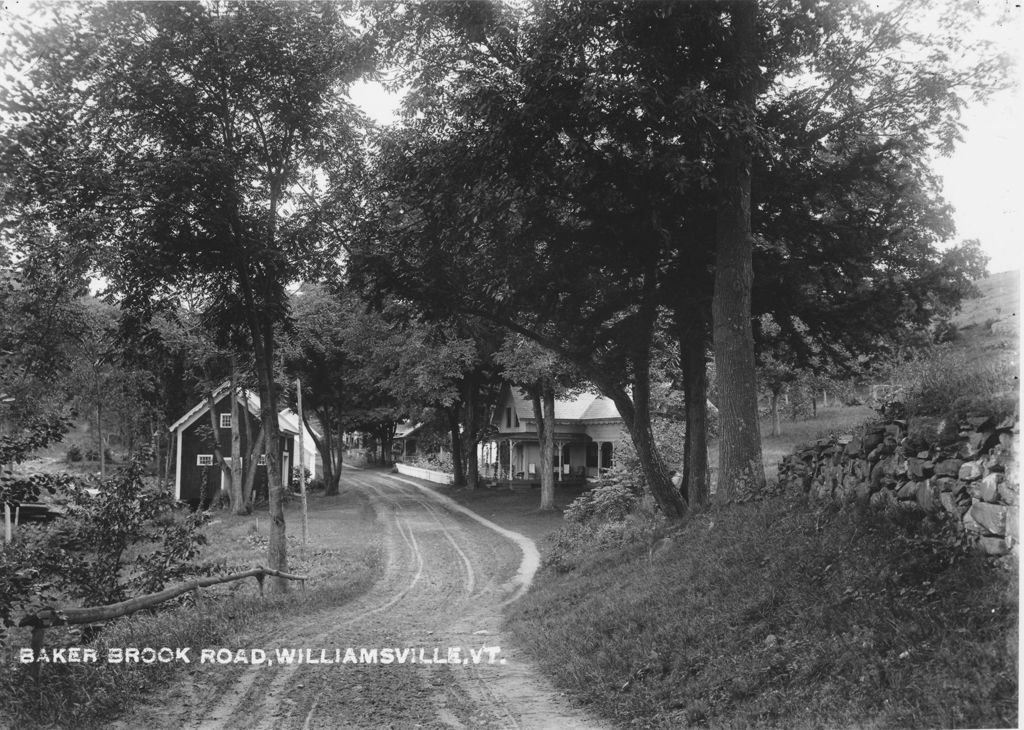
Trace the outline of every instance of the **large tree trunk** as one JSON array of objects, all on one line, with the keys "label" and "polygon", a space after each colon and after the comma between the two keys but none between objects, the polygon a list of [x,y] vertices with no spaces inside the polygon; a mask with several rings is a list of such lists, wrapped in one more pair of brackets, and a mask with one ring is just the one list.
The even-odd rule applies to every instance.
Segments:
[{"label": "large tree trunk", "polygon": [[[281,443],[277,409],[277,396],[274,386],[270,366],[273,362],[272,358],[265,364],[258,357],[257,366],[260,386],[261,416],[266,443],[266,465],[268,480],[268,493],[270,524],[270,531],[268,549],[268,565],[271,569],[284,572],[288,571],[284,503],[284,487],[281,471]],[[289,590],[288,581],[276,577],[272,583],[275,592],[285,592]]]},{"label": "large tree trunk", "polygon": [[554,389],[549,381],[543,381],[532,385],[529,389],[533,406],[541,458],[539,466],[541,481],[541,496],[540,511],[554,510],[555,477],[554,472],[555,453],[554,434]]},{"label": "large tree trunk", "polygon": [[[720,401],[720,456],[716,500],[721,503],[744,498],[763,489],[765,480],[758,423],[754,344],[751,323],[752,246],[751,227],[751,153],[747,135],[735,130],[730,137],[722,141],[717,170],[719,185],[716,221],[716,272],[713,302],[714,344]],[[729,5],[732,20],[734,68],[729,75],[731,82],[726,94],[734,109],[754,114],[757,68],[756,2],[742,0]]]},{"label": "large tree trunk", "polygon": [[446,408],[446,411],[449,423],[453,468],[453,486],[460,487],[466,486],[466,477],[464,465],[461,433],[460,432],[459,407],[457,404]]},{"label": "large tree trunk", "polygon": [[233,513],[237,515],[247,514],[247,507],[244,501],[242,493],[243,470],[241,448],[241,439],[240,410],[238,406],[237,375],[233,362],[232,365],[230,386],[231,408],[231,460],[229,492],[229,501]]},{"label": "large tree trunk", "polygon": [[692,506],[706,506],[709,500],[709,471],[707,441],[707,368],[704,337],[692,331],[681,334],[679,343],[686,414],[686,430],[684,444],[683,498]]},{"label": "large tree trunk", "polygon": [[649,379],[636,373],[633,390],[634,394],[632,400],[622,388],[605,386],[601,391],[614,401],[626,428],[629,433],[650,492],[666,517],[671,520],[680,520],[686,511],[681,496],[672,483],[665,465],[656,445],[653,433],[649,408]]}]

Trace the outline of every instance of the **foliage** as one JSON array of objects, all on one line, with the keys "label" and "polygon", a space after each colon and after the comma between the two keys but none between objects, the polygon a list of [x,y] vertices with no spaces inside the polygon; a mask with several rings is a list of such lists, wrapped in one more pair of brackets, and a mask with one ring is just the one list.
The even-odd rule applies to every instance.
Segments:
[{"label": "foliage", "polygon": [[542,567],[557,573],[568,573],[588,563],[595,554],[604,551],[624,550],[628,552],[639,552],[637,548],[649,548],[665,531],[667,524],[664,518],[647,514],[629,514],[622,517],[605,521],[571,522],[549,537],[542,560]]},{"label": "foliage", "polygon": [[[347,86],[372,68],[373,49],[343,17],[345,8],[335,3],[286,4],[226,2],[211,4],[102,4],[52,10],[62,20],[73,14],[73,22],[41,23],[19,39],[15,49],[21,58],[31,58],[26,79],[8,99],[0,146],[4,171],[3,202],[13,225],[23,231],[50,220],[73,242],[96,242],[104,272],[138,330],[191,290],[204,294],[204,313],[223,338],[240,331],[256,371],[267,442],[278,443],[275,326],[287,320],[286,284],[299,277],[318,278],[333,270],[352,228],[341,221],[357,213],[364,120],[347,99]],[[272,524],[270,568],[288,569],[276,452],[268,452]],[[284,590],[284,582],[276,578],[271,585]]]},{"label": "foliage", "polygon": [[453,474],[453,461],[451,452],[446,450],[440,449],[435,452],[428,452],[421,449],[417,453],[412,460],[408,462],[410,466],[436,471],[448,474]]},{"label": "foliage", "polygon": [[6,572],[3,580],[20,585],[23,590],[3,594],[8,616],[16,607],[25,610],[55,601],[75,601],[87,606],[102,605],[123,600],[132,595],[160,591],[170,582],[210,570],[196,561],[205,538],[198,530],[204,518],[201,513],[186,514],[169,493],[153,491],[144,485],[141,465],[132,462],[112,477],[94,482],[95,491],[65,476],[58,478],[61,494],[67,498],[63,516],[47,525],[38,527],[23,526],[19,531],[18,559],[5,558]]},{"label": "foliage", "polygon": [[45,447],[54,442],[60,441],[70,428],[72,424],[66,415],[58,413],[44,414],[29,420],[24,426],[12,433],[0,435],[0,465],[19,463],[29,456],[32,451]]},{"label": "foliage", "polygon": [[564,515],[567,522],[584,525],[589,523],[618,521],[624,519],[637,508],[640,502],[640,494],[635,483],[631,482],[625,472],[614,472],[603,480],[601,484],[583,493],[566,508]]},{"label": "foliage", "polygon": [[963,348],[951,343],[931,347],[894,362],[890,367],[890,387],[878,407],[892,409],[894,403],[899,403],[907,417],[920,416],[951,416],[955,419],[983,412],[988,415],[1003,416],[1016,412],[1018,400],[1017,359],[1004,353],[979,359]]}]

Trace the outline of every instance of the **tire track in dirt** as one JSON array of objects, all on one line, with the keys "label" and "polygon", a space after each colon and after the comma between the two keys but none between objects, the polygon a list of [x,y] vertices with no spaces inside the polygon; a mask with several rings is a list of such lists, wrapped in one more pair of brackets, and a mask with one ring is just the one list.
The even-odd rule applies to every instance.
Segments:
[{"label": "tire track in dirt", "polygon": [[343,605],[282,620],[279,631],[263,647],[271,655],[275,647],[304,647],[318,651],[365,647],[461,647],[465,651],[500,646],[503,663],[355,665],[286,664],[249,668],[240,676],[226,675],[217,687],[203,687],[189,709],[179,713],[173,726],[219,730],[314,730],[318,728],[526,728],[579,730],[603,726],[570,707],[528,661],[507,644],[501,631],[503,607],[526,592],[539,561],[535,545],[528,538],[501,527],[415,482],[371,470],[345,474],[345,485],[365,495],[373,506],[386,555],[382,576],[367,592]]}]

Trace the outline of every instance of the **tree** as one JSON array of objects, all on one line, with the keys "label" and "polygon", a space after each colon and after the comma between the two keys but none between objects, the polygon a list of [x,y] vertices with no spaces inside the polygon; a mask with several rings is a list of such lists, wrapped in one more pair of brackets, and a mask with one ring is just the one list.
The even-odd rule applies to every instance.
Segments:
[{"label": "tree", "polygon": [[[846,251],[832,241],[828,277],[865,258],[877,264],[868,293],[894,296],[900,286],[922,293],[931,269],[879,253],[897,238],[924,263],[934,257],[936,199],[922,170],[933,142],[947,149],[955,139],[957,113],[967,97],[979,98],[994,87],[999,58],[951,33],[923,34],[913,25],[924,4],[909,2],[883,14],[865,4],[783,3],[762,7],[745,0],[730,3],[543,4],[520,11],[486,4],[408,7],[384,20],[411,85],[408,129],[393,139],[389,213],[395,230],[417,236],[425,255],[407,253],[402,265],[413,265],[399,287],[416,292],[412,271],[432,284],[424,300],[456,300],[468,311],[484,312],[567,354],[581,367],[614,398],[629,426],[636,404],[645,423],[644,332],[653,331],[658,305],[671,307],[693,393],[700,391],[706,338],[713,335],[721,398],[722,437],[719,500],[743,499],[763,483],[756,413],[752,316],[768,310],[788,329],[794,307],[806,311],[825,298],[831,311],[847,308],[849,291],[835,286],[804,287],[799,261],[821,250],[822,239],[778,237],[779,223],[822,220],[813,197],[788,197],[788,207],[768,205],[757,193],[788,195],[790,177],[813,172],[855,190],[879,171],[891,190],[902,175],[893,165],[856,165],[878,151],[918,171],[916,183],[908,176],[902,204],[894,201]],[[607,358],[607,329],[588,346],[575,347],[572,326],[557,322],[557,306],[577,317],[599,311],[597,326],[629,322],[614,338],[620,353],[630,353],[617,365]],[[658,485],[659,466],[641,427],[634,435],[654,492],[668,515],[676,511]],[[517,259],[537,262],[527,283],[505,276]],[[401,192],[412,178],[431,210]],[[401,169],[403,157],[431,170],[420,178]],[[613,278],[630,283],[620,292],[594,288]],[[694,448],[691,476],[702,481],[701,450]],[[758,268],[771,259],[786,261],[786,277],[773,277],[780,267]],[[695,260],[694,274],[674,281],[688,260]],[[626,372],[631,393],[614,395],[619,383]],[[688,437],[700,431],[701,413],[696,410]],[[457,275],[439,268],[466,259]],[[473,269],[490,267],[491,278],[482,280]],[[690,397],[693,408],[703,409],[703,398]],[[861,218],[876,209],[862,203]]]},{"label": "tree", "polygon": [[[304,418],[321,457],[324,471],[325,495],[338,495],[342,466],[342,434],[351,420],[356,390],[350,382],[357,364],[352,355],[352,342],[358,335],[354,328],[359,315],[355,309],[358,305],[346,291],[333,295],[319,287],[305,287],[295,295],[292,309],[295,322],[285,349],[285,365],[290,378],[301,377],[303,388]],[[311,427],[309,412],[314,413],[319,432]]]},{"label": "tree", "polygon": [[169,293],[194,288],[208,292],[219,320],[244,322],[257,376],[270,482],[271,533],[268,559],[272,568],[284,570],[287,564],[278,446],[275,325],[287,317],[286,283],[301,272],[323,269],[319,262],[336,260],[342,227],[331,220],[350,202],[359,164],[359,117],[342,95],[346,86],[370,67],[371,49],[341,17],[343,8],[333,3],[293,5],[225,2],[213,4],[100,5],[78,10],[73,23],[56,23],[26,38],[27,52],[38,60],[11,106],[20,116],[5,132],[4,159],[18,185],[5,187],[5,198],[29,190],[22,205],[26,220],[45,214],[74,223],[68,227],[75,238],[96,240],[110,248],[106,272],[127,309],[147,318]]}]

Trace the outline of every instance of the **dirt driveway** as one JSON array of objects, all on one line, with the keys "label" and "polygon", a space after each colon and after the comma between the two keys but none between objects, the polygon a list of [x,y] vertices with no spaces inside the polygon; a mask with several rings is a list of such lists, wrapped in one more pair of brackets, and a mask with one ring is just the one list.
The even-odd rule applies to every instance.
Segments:
[{"label": "dirt driveway", "polygon": [[177,728],[597,728],[603,724],[575,709],[508,643],[500,630],[503,606],[523,593],[536,567],[537,549],[528,538],[498,527],[422,485],[399,476],[373,471],[346,471],[345,486],[365,492],[375,508],[387,556],[383,576],[367,593],[344,605],[289,621],[264,647],[268,663],[248,668],[234,679],[192,688],[179,711],[163,711]]}]

